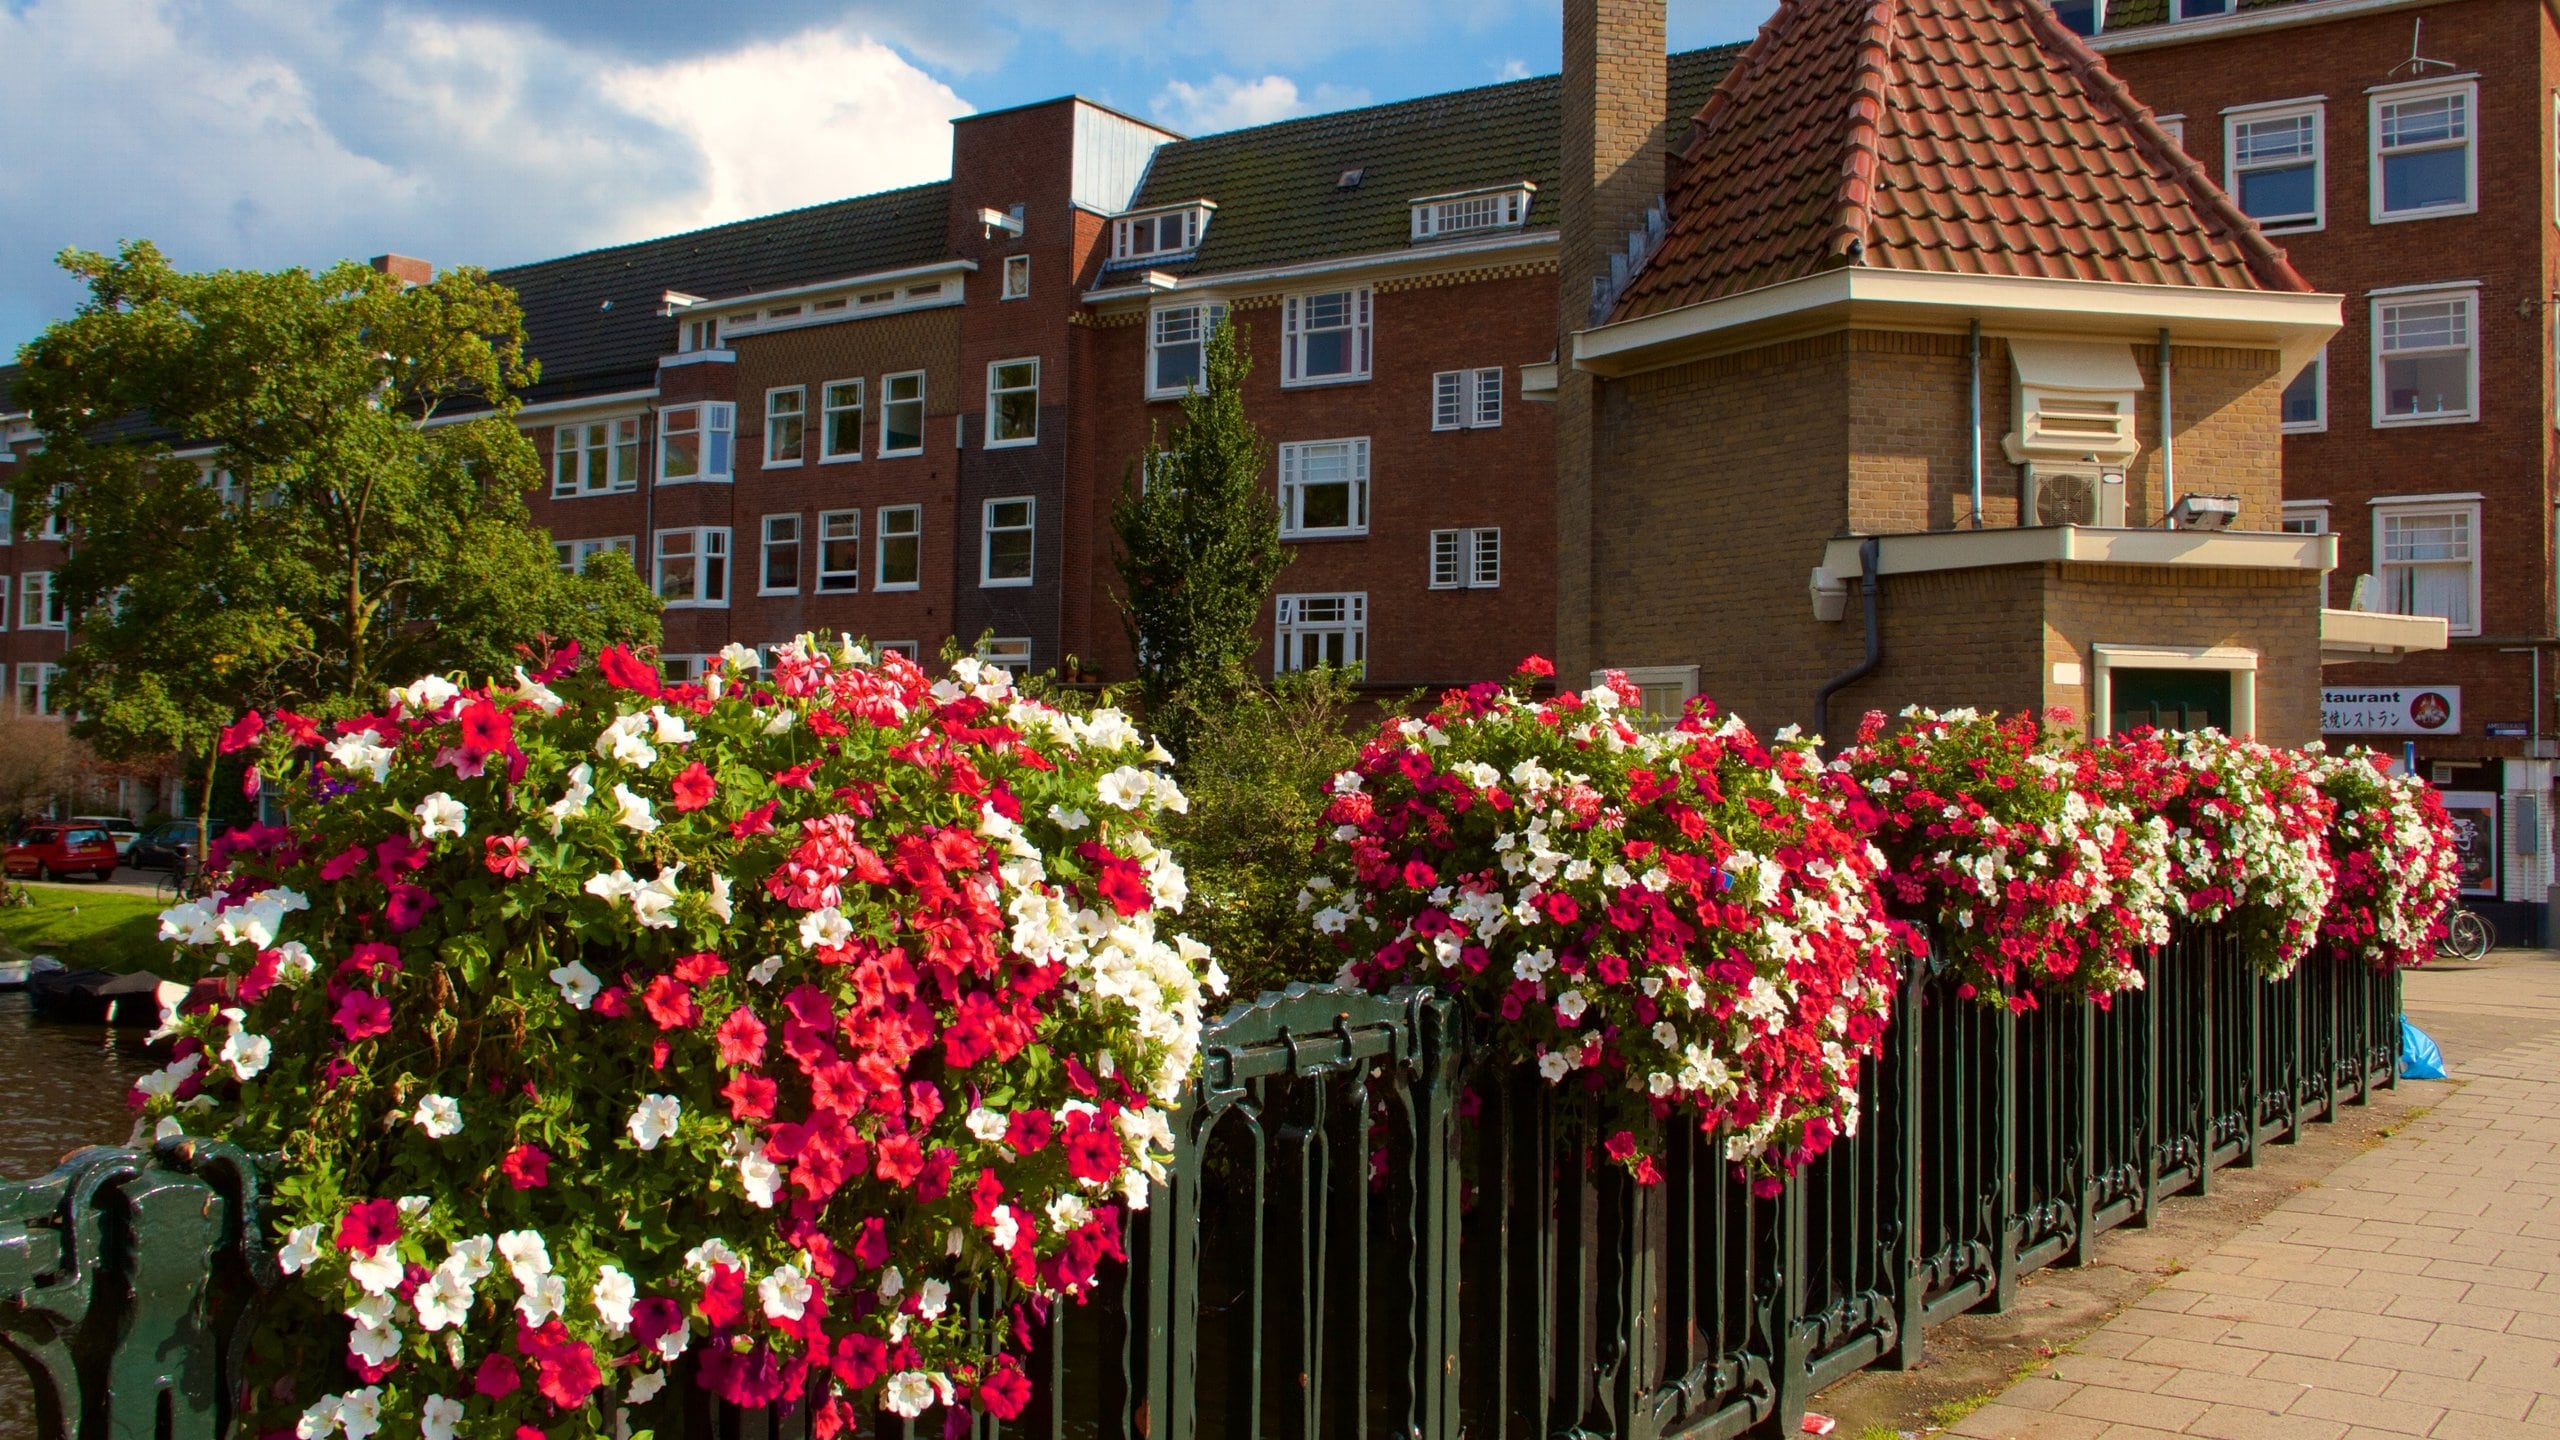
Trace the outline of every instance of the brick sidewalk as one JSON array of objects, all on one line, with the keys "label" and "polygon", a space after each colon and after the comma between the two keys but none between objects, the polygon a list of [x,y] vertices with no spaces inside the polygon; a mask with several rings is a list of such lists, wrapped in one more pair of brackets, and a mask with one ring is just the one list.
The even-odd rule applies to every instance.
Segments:
[{"label": "brick sidewalk", "polygon": [[2437,1101],[2391,1140],[2356,1158],[2162,1284],[2043,1370],[2017,1383],[1948,1432],[1981,1440],[2155,1440],[2174,1435],[2273,1440],[2430,1436],[2459,1440],[2560,1436],[2560,962],[2541,957],[2409,977],[2411,1017],[2432,1030],[2535,1037],[2471,1058],[2446,1045],[2458,1084],[2431,1086]]}]

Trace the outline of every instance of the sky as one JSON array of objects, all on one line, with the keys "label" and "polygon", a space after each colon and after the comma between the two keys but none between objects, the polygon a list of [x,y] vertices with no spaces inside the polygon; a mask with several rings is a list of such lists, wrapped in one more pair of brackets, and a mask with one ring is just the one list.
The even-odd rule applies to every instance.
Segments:
[{"label": "sky", "polygon": [[[1191,135],[1556,71],[1559,19],[1553,0],[512,0],[0,0],[0,339],[0,359],[76,306],[81,292],[54,264],[57,252],[150,238],[183,269],[309,267],[396,251],[439,264],[511,265],[946,176],[951,117],[1076,92]],[[1749,38],[1775,0],[1669,0],[1674,49]]]}]

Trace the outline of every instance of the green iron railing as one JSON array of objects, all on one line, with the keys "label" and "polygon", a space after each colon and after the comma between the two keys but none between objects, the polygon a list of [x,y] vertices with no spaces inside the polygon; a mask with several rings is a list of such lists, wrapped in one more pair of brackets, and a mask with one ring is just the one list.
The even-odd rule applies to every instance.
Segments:
[{"label": "green iron railing", "polygon": [[[1361,1435],[1416,1440],[1792,1435],[1812,1393],[1862,1368],[1916,1363],[1926,1328],[1970,1309],[2008,1306],[2023,1275],[2050,1263],[2084,1263],[2106,1229],[2146,1223],[2163,1195],[2208,1191],[2214,1175],[2393,1081],[2398,1051],[2399,980],[2320,954],[2283,982],[2258,978],[2219,933],[2191,932],[2149,958],[2145,988],[2104,1009],[2062,1004],[2014,1017],[1914,974],[1879,1061],[1864,1068],[1862,1123],[1774,1198],[1755,1198],[1722,1158],[1719,1139],[1670,1124],[1655,1140],[1665,1179],[1646,1188],[1603,1161],[1547,1086],[1481,1056],[1453,1002],[1426,992],[1295,986],[1233,1010],[1209,1031],[1171,1172],[1089,1304],[1059,1306],[1036,1341],[1033,1406],[1015,1422],[971,1421],[977,1440],[1253,1440]],[[257,1237],[257,1175],[233,1150],[180,1143],[150,1152],[86,1150],[41,1182],[0,1187],[0,1333],[37,1376],[44,1440],[221,1437],[254,1298],[275,1277]],[[809,1433],[801,1414],[729,1412],[692,1387],[674,1386],[634,1421],[672,1440],[779,1440]],[[941,1434],[938,1415],[879,1434]],[[1007,1297],[986,1295],[978,1313],[993,1324]]]}]

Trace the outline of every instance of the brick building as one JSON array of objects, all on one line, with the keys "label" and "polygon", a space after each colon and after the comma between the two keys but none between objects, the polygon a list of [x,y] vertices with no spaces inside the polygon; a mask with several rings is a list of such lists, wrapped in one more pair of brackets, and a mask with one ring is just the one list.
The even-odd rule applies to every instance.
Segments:
[{"label": "brick building", "polygon": [[2560,33],[2550,8],[2523,0],[2240,0],[2086,0],[2064,9],[2111,66],[2178,133],[2187,151],[2321,289],[2344,296],[2341,331],[2284,394],[2286,527],[2335,536],[2339,557],[2330,603],[2445,617],[2451,647],[2389,666],[2343,665],[2329,669],[2331,734],[2397,750],[2410,740],[2429,777],[2483,824],[2474,904],[2491,896],[2511,938],[2533,932],[2553,877],[2548,810],[2553,777],[2554,585],[2555,325],[2560,323],[2560,147]]}]

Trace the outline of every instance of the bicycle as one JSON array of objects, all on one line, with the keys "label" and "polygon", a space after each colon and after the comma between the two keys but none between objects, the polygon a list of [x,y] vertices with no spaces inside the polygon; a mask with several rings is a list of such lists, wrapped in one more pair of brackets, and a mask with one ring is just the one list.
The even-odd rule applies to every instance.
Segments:
[{"label": "bicycle", "polygon": [[2477,961],[2485,957],[2492,945],[2494,934],[2487,921],[2475,912],[2457,903],[2448,911],[2445,934],[2438,940],[2436,948],[2439,957],[2464,961]]},{"label": "bicycle", "polygon": [[156,897],[163,902],[172,904],[201,897],[206,891],[207,885],[203,867],[191,858],[182,858],[159,878],[155,887]]}]

